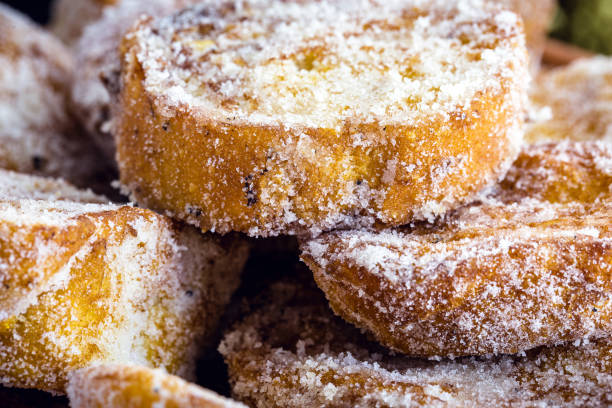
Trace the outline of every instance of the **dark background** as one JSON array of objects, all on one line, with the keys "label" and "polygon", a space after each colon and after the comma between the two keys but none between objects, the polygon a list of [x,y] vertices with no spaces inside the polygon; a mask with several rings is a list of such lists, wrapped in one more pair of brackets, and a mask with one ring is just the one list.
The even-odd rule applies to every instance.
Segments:
[{"label": "dark background", "polygon": [[[6,4],[27,14],[33,19],[38,22],[42,24],[47,23],[49,16],[49,10],[52,0],[10,0],[6,1],[0,1]],[[73,0],[76,2],[86,0]]]}]

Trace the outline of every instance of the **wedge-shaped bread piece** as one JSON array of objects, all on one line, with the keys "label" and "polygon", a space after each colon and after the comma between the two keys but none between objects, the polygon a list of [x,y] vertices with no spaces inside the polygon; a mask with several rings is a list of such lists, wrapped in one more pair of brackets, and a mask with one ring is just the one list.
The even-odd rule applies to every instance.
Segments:
[{"label": "wedge-shaped bread piece", "polygon": [[69,111],[68,96],[73,70],[72,56],[59,41],[23,16],[5,6],[0,4],[0,168],[38,174],[61,176],[83,185],[104,168],[104,164],[94,158],[97,153],[83,135]]},{"label": "wedge-shaped bread piece", "polygon": [[[199,0],[116,0],[113,5],[102,8],[97,0],[81,0],[86,3],[95,3],[100,15],[93,23],[84,28],[81,38],[75,42],[74,49],[76,64],[79,68],[75,73],[71,93],[71,99],[75,112],[98,146],[113,163],[115,159],[115,145],[112,132],[111,101],[118,90],[118,76],[120,68],[119,44],[123,35],[141,15],[158,16],[167,15]],[[75,24],[82,24],[76,20]],[[72,15],[71,20],[77,17]]]},{"label": "wedge-shaped bread piece", "polygon": [[454,360],[428,361],[397,355],[366,339],[363,334],[332,314],[320,292],[307,285],[284,282],[273,286],[266,295],[254,303],[252,312],[226,335],[220,349],[228,365],[234,397],[252,406],[263,407],[557,407],[606,407],[612,404],[612,340],[605,340],[589,343],[537,349],[522,356],[503,356],[491,359],[466,358]]},{"label": "wedge-shaped bread piece", "polygon": [[599,142],[566,143],[527,146],[499,186],[476,202],[451,213],[445,220],[432,224],[421,224],[397,230],[333,232],[301,243],[302,258],[313,271],[316,281],[326,294],[334,311],[352,323],[371,332],[382,343],[407,354],[425,356],[451,356],[514,353],[544,345],[610,335],[612,328],[612,145]]},{"label": "wedge-shaped bread piece", "polygon": [[[62,200],[39,199],[43,193],[37,192],[29,196],[26,187],[11,197],[14,188],[3,182],[13,174],[0,172],[0,203],[0,383],[7,386],[34,388],[59,393],[63,392],[67,373],[71,370],[102,362],[125,362],[163,368],[187,378],[192,378],[196,355],[206,337],[211,335],[224,308],[238,284],[240,271],[247,257],[247,249],[242,241],[229,236],[223,239],[202,235],[194,228],[181,225],[150,211],[127,206],[84,202],[101,200],[63,185],[57,185]],[[54,182],[17,176],[20,183],[51,186]]]},{"label": "wedge-shaped bread piece", "polygon": [[67,391],[71,408],[101,408],[105,407],[126,408],[168,407],[219,408],[246,408],[245,405],[220,396],[211,391],[187,382],[160,369],[152,369],[140,366],[120,364],[111,364],[84,368],[70,373]]},{"label": "wedge-shaped bread piece", "polygon": [[531,120],[528,129],[526,140],[530,143],[555,140],[599,140],[612,141],[612,58],[599,56],[581,59],[565,67],[558,68],[544,73],[537,77],[530,95],[532,106]]},{"label": "wedge-shaped bread piece", "polygon": [[122,42],[122,85],[116,118],[119,168],[123,185],[140,204],[170,213],[203,229],[224,233],[234,230],[257,236],[315,233],[343,225],[353,226],[378,222],[389,225],[403,224],[415,218],[432,218],[471,198],[475,192],[494,181],[508,169],[521,143],[527,60],[521,23],[516,15],[476,1],[311,1],[295,2],[254,0],[242,2],[222,1],[201,5],[159,20],[142,20]]}]

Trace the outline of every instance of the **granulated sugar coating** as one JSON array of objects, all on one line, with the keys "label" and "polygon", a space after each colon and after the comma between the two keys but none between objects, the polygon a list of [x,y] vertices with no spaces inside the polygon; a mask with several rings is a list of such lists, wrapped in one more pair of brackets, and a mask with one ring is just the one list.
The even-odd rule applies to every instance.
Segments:
[{"label": "granulated sugar coating", "polygon": [[[115,146],[112,134],[112,120],[110,112],[110,104],[119,88],[118,79],[120,67],[120,59],[118,49],[122,36],[141,15],[156,16],[163,16],[201,0],[118,0],[112,1],[102,0],[79,0],[77,9],[82,8],[83,13],[98,14],[93,23],[82,27],[83,33],[78,41],[73,40],[77,70],[72,84],[71,97],[76,112],[84,125],[108,158],[114,161],[115,153]],[[57,30],[65,31],[74,30],[83,23],[84,16],[77,15],[78,10],[73,10],[73,15],[60,14],[59,11],[69,7],[75,9],[74,0],[59,0],[56,26]]]},{"label": "granulated sugar coating", "polygon": [[[148,210],[102,203],[104,198],[74,189],[62,183],[4,172],[0,176],[0,384],[5,386],[40,389],[56,393],[63,393],[67,372],[101,362],[125,362],[162,368],[188,378],[192,377],[196,357],[204,341],[208,341],[224,308],[238,284],[240,273],[248,252],[244,243],[229,236],[223,239],[201,235],[195,228],[183,226]],[[58,192],[49,191],[55,183]],[[36,191],[37,186],[44,186],[41,192]]]},{"label": "granulated sugar coating", "polygon": [[599,56],[586,59],[579,60],[567,66],[543,73],[536,79],[531,94],[531,120],[526,137],[527,141],[531,143],[554,140],[599,140],[612,141],[612,58]]},{"label": "granulated sugar coating", "polygon": [[334,311],[350,322],[371,332],[382,343],[410,355],[431,356],[452,356],[515,353],[542,345],[550,345],[565,341],[608,336],[612,333],[612,192],[612,145],[600,142],[563,142],[526,147],[504,180],[476,202],[453,212],[443,221],[395,230],[367,231],[339,231],[301,242],[302,258],[312,270],[318,284],[325,293]]},{"label": "granulated sugar coating", "polygon": [[395,355],[375,343],[367,341],[364,335],[333,315],[321,294],[307,284],[281,283],[273,286],[261,307],[254,305],[254,311],[225,336],[220,349],[228,365],[234,397],[254,407],[515,407],[608,407],[612,402],[612,342],[608,340],[534,350],[522,356],[502,356],[492,359],[465,358],[456,360],[426,361]]},{"label": "granulated sugar coating", "polygon": [[99,169],[95,167],[100,163],[95,158],[95,152],[84,138],[69,112],[68,103],[69,84],[73,73],[73,62],[70,54],[59,41],[22,15],[0,3],[0,168],[43,175],[62,176],[83,186]]},{"label": "granulated sugar coating", "polygon": [[208,390],[187,382],[177,377],[170,375],[162,370],[121,364],[114,364],[90,367],[71,372],[67,391],[71,408],[101,408],[105,407],[126,408],[190,407],[195,408],[247,408],[242,404],[222,397]]},{"label": "granulated sugar coating", "polygon": [[415,219],[431,219],[472,198],[474,194],[506,172],[521,144],[527,62],[522,25],[516,15],[477,0],[445,1],[404,0],[382,1],[350,0],[292,2],[255,0],[251,1],[213,1],[158,20],[143,19],[122,41],[122,87],[116,113],[118,156],[122,184],[137,202],[196,224],[202,229],[223,233],[234,230],[258,237],[285,234],[314,234],[340,226],[401,225]]}]

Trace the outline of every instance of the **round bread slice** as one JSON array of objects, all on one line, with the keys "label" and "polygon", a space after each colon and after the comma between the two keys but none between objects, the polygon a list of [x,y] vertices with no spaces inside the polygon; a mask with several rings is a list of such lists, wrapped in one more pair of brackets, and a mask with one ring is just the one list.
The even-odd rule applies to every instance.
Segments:
[{"label": "round bread slice", "polygon": [[302,258],[311,269],[319,286],[325,293],[334,311],[350,322],[371,332],[382,343],[409,355],[428,356],[453,356],[516,353],[539,346],[587,338],[595,338],[612,335],[612,145],[600,142],[565,143],[527,146],[499,186],[479,200],[452,213],[445,220],[432,224],[420,224],[396,230],[333,232],[301,243]]},{"label": "round bread slice", "polygon": [[359,331],[332,314],[320,292],[307,285],[285,282],[274,285],[258,302],[254,302],[252,312],[227,333],[220,347],[228,366],[234,397],[254,407],[469,407],[605,407],[612,404],[612,340],[604,339],[596,342],[537,349],[522,356],[502,356],[491,359],[464,358],[455,360],[427,361],[397,355],[368,340]]},{"label": "round bread slice", "polygon": [[590,58],[581,59],[565,67],[558,68],[544,73],[537,77],[530,95],[532,105],[531,110],[531,120],[527,129],[526,140],[531,143],[555,140],[599,140],[612,141],[612,57],[599,56]]},{"label": "round bread slice", "polygon": [[194,377],[195,361],[202,347],[210,342],[223,312],[239,282],[240,274],[249,252],[244,240],[231,236],[202,235],[198,230],[144,209],[106,203],[104,199],[57,182],[0,171],[0,384],[11,387],[32,388],[63,394],[68,372],[94,364],[118,362],[158,367],[187,378]]},{"label": "round bread slice", "polygon": [[[115,93],[118,92],[118,78],[120,67],[120,59],[118,49],[122,37],[141,15],[158,16],[167,15],[199,0],[113,0],[82,0],[81,2],[89,4],[91,8],[98,10],[99,15],[91,24],[84,26],[82,35],[74,44],[75,63],[80,68],[75,71],[71,92],[71,101],[75,112],[100,149],[113,164],[115,160],[115,147],[110,105]],[[82,19],[76,15],[66,18],[64,25],[82,25]],[[62,20],[58,17],[58,30]],[[64,1],[59,3],[72,3],[71,0]]]},{"label": "round bread slice", "polygon": [[71,408],[101,408],[105,407],[126,408],[183,407],[202,408],[247,408],[242,404],[225,398],[211,391],[187,382],[160,369],[152,369],[140,366],[120,364],[109,364],[84,368],[70,373],[67,391]]},{"label": "round bread slice", "polygon": [[477,1],[299,1],[213,1],[158,20],[143,19],[126,35],[122,44],[121,101],[116,105],[117,155],[123,187],[137,202],[197,225],[204,231],[241,231],[253,236],[271,236],[281,234],[313,234],[341,226],[370,224],[401,225],[416,219],[431,219],[464,202],[505,173],[518,152],[521,143],[527,63],[522,26],[517,15]]},{"label": "round bread slice", "polygon": [[83,134],[76,121],[69,112],[68,97],[73,71],[73,60],[67,49],[55,38],[22,15],[4,5],[0,6],[0,168],[41,175],[60,176],[81,185],[85,185],[105,169],[104,163],[96,159],[97,153]]}]

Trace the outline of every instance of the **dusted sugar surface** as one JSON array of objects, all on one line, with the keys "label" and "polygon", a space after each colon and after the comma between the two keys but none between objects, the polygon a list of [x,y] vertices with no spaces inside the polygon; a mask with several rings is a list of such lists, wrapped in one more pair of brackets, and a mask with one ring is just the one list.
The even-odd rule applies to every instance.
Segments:
[{"label": "dusted sugar surface", "polygon": [[612,141],[612,57],[598,56],[579,60],[565,67],[561,67],[541,74],[534,82],[530,97],[532,106],[530,114],[531,118],[526,137],[527,141],[531,143],[554,140],[597,140]]},{"label": "dusted sugar surface", "polygon": [[159,21],[136,34],[143,43],[139,56],[147,73],[145,88],[171,106],[191,105],[207,118],[218,120],[246,121],[253,124],[316,127],[340,129],[347,121],[359,123],[365,122],[415,124],[433,119],[446,120],[459,107],[469,107],[473,100],[486,91],[502,91],[500,77],[510,79],[516,74],[511,63],[515,55],[503,35],[509,36],[517,30],[517,16],[509,12],[492,13],[485,5],[472,1],[356,1],[352,0],[288,2],[262,1],[235,2],[219,1],[216,6],[205,5]]},{"label": "dusted sugar surface", "polygon": [[[193,378],[195,360],[204,343],[209,341],[225,306],[239,282],[239,275],[249,252],[242,240],[231,237],[221,238],[203,235],[193,228],[184,226],[148,210],[102,203],[102,199],[87,192],[81,193],[63,183],[8,173],[0,173],[0,181],[17,177],[0,188],[0,383],[5,386],[39,389],[63,394],[67,374],[72,370],[103,362],[124,362],[162,368],[187,378]],[[50,200],[52,194],[44,190],[54,184],[58,187],[58,201]],[[37,186],[44,186],[40,192],[30,192]],[[12,187],[17,181],[23,185],[18,189]]]},{"label": "dusted sugar surface", "polygon": [[519,356],[502,356],[491,359],[466,358],[454,360],[426,361],[399,356],[366,339],[363,334],[332,314],[321,293],[309,284],[283,282],[272,286],[268,292],[252,305],[252,312],[226,334],[220,349],[228,365],[234,397],[254,407],[304,407],[315,406],[338,407],[529,407],[539,406],[589,407],[606,407],[612,403],[612,342],[608,340],[570,344],[551,348],[540,348]]},{"label": "dusted sugar surface", "polygon": [[326,294],[334,311],[357,326],[368,330],[382,343],[407,354],[426,356],[451,356],[514,353],[540,346],[581,339],[607,337],[612,331],[612,233],[611,227],[612,145],[600,142],[562,142],[526,147],[502,182],[475,202],[450,213],[445,219],[432,224],[422,223],[399,229],[385,229],[378,231],[339,231],[301,242],[302,258],[313,271],[318,284]]},{"label": "dusted sugar surface", "polygon": [[479,0],[445,1],[251,1],[211,1],[160,19],[142,19],[123,39],[120,103],[114,109],[121,183],[137,202],[215,232],[241,231],[253,236],[315,234],[342,226],[351,227],[374,224],[401,225],[416,219],[432,219],[471,199],[476,192],[493,183],[507,171],[521,144],[527,82],[527,60],[521,21],[515,14]]},{"label": "dusted sugar surface", "polygon": [[171,375],[160,369],[151,369],[139,366],[120,364],[112,364],[85,368],[71,372],[67,391],[71,408],[100,408],[105,407],[138,408],[169,407],[218,408],[246,408],[245,405],[220,396],[213,392]]}]

